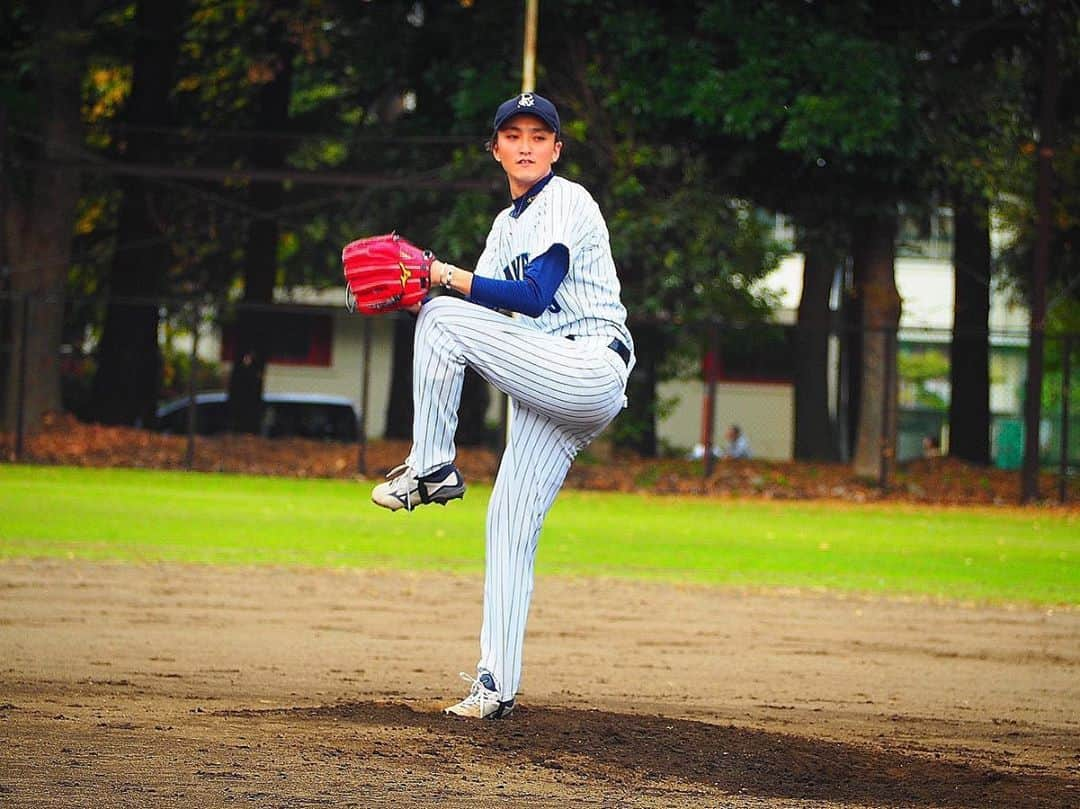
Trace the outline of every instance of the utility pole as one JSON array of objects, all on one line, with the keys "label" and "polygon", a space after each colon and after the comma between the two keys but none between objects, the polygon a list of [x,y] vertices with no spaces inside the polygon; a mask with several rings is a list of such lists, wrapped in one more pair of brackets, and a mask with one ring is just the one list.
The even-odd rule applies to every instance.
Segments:
[{"label": "utility pole", "polygon": [[539,0],[526,0],[525,7],[524,41],[523,56],[522,84],[521,89],[522,93],[534,92],[536,83],[535,76],[536,54],[538,23],[538,10]]},{"label": "utility pole", "polygon": [[[538,12],[539,0],[525,0],[525,11],[521,93],[530,93],[535,91],[535,75],[538,21]],[[503,441],[504,447],[509,444],[511,431],[512,415],[512,404],[509,395],[505,395]]]}]

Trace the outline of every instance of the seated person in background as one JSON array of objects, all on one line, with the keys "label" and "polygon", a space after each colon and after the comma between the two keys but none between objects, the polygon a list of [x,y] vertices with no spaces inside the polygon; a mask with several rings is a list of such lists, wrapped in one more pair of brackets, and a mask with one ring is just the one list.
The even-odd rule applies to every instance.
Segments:
[{"label": "seated person in background", "polygon": [[941,456],[940,440],[934,435],[928,435],[923,438],[922,445],[924,458],[935,458]]},{"label": "seated person in background", "polygon": [[[705,445],[697,442],[687,455],[688,460],[702,460],[705,456]],[[715,445],[710,448],[710,453],[713,459],[721,457],[722,453],[721,449]]]},{"label": "seated person in background", "polygon": [[738,424],[731,424],[726,433],[727,445],[723,448],[722,457],[730,459],[747,459],[751,457],[751,451],[749,443]]}]

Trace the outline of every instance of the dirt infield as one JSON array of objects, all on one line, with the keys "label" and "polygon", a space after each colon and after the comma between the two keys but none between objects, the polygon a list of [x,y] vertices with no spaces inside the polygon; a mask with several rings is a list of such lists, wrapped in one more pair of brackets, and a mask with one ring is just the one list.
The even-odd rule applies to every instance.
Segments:
[{"label": "dirt infield", "polygon": [[481,583],[478,576],[26,561],[0,564],[0,801],[3,807],[350,806],[847,807],[1070,807],[1080,803],[1080,612],[1001,607],[549,578],[539,579],[529,631],[522,708],[507,722],[479,723],[442,717],[438,708],[464,692],[456,673],[474,665]]}]

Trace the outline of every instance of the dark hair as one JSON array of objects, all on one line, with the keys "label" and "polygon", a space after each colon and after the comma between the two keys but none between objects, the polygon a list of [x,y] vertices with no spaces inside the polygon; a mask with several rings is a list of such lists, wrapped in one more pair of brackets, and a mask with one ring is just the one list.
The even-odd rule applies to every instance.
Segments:
[{"label": "dark hair", "polygon": [[[483,147],[486,152],[492,152],[496,142],[498,132],[497,130],[484,142]],[[562,133],[556,130],[555,135],[555,141],[559,143],[563,142]]]}]

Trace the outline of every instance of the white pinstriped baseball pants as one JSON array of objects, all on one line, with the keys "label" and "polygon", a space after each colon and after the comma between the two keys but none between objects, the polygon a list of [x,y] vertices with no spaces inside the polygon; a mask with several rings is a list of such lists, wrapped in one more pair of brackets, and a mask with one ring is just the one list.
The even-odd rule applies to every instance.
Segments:
[{"label": "white pinstriped baseball pants", "polygon": [[541,527],[576,454],[600,433],[624,406],[628,370],[622,359],[608,347],[611,337],[578,338],[573,341],[536,331],[511,318],[475,304],[444,295],[422,306],[416,329],[413,372],[414,418],[413,444],[409,464],[421,477],[454,461],[457,416],[465,367],[471,367],[492,385],[509,396],[512,402],[510,437],[502,458],[488,509],[486,528],[486,569],[479,669],[493,674],[502,700],[514,698],[520,684],[524,633],[533,587],[534,563]]}]

